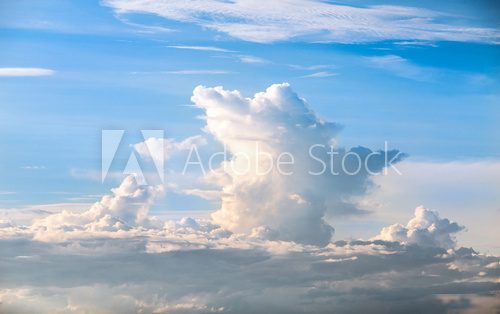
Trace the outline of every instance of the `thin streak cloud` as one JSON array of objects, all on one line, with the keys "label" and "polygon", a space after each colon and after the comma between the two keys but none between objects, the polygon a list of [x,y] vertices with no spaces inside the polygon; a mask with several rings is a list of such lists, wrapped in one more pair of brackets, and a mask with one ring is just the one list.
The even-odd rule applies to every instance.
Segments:
[{"label": "thin streak cloud", "polygon": [[215,75],[224,74],[228,74],[232,73],[232,72],[224,70],[178,70],[176,71],[168,71],[166,72],[170,74],[189,75],[210,75],[214,74]]},{"label": "thin streak cloud", "polygon": [[338,74],[334,72],[324,71],[319,71],[321,72],[317,72],[310,74],[302,76],[302,78],[322,78],[334,76],[338,75]]},{"label": "thin streak cloud", "polygon": [[41,68],[17,68],[11,67],[13,68],[0,68],[0,77],[31,77],[46,76],[50,76],[55,74],[55,71],[51,69]]},{"label": "thin streak cloud", "polygon": [[189,50],[201,51],[220,52],[235,52],[235,51],[217,47],[209,46],[193,46],[177,45],[167,46],[170,48]]}]

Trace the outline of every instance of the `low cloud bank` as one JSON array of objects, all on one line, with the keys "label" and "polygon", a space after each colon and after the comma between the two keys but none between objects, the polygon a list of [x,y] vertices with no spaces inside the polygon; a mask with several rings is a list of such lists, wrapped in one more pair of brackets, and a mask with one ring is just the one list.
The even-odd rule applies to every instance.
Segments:
[{"label": "low cloud bank", "polygon": [[[324,246],[302,244],[291,241],[271,240],[265,228],[255,230],[250,235],[233,233],[210,221],[189,218],[152,225],[153,217],[138,219],[149,201],[150,192],[134,186],[133,179],[126,179],[124,184],[113,191],[113,195],[102,198],[115,204],[142,199],[141,206],[136,206],[135,214],[111,210],[119,207],[103,206],[106,213],[113,212],[128,220],[130,225],[106,217],[98,208],[102,201],[93,206],[93,210],[75,216],[54,214],[37,221],[31,226],[17,226],[11,222],[2,221],[0,247],[2,282],[0,289],[0,310],[11,313],[39,311],[44,312],[109,313],[119,311],[123,313],[254,313],[260,311],[271,311],[275,313],[318,313],[397,312],[417,309],[424,312],[469,311],[490,311],[499,307],[500,275],[499,258],[481,254],[470,248],[455,247],[453,235],[463,228],[423,207],[416,208],[414,217],[405,226],[395,225],[384,228],[370,240],[333,241]],[[80,220],[97,211],[94,222],[85,220],[85,224],[76,229],[74,219]]]}]

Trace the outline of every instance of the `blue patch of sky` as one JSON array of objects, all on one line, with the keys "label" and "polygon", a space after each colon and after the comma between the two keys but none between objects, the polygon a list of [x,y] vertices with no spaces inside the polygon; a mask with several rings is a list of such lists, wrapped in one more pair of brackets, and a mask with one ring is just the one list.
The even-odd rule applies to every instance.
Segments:
[{"label": "blue patch of sky", "polygon": [[[340,143],[346,146],[364,145],[377,150],[387,139],[391,148],[398,148],[416,159],[439,160],[455,160],[500,157],[499,137],[500,131],[499,46],[470,43],[437,42],[430,45],[403,45],[388,41],[368,44],[349,45],[290,42],[263,44],[245,42],[188,24],[168,21],[151,15],[128,15],[120,21],[111,10],[94,2],[50,2],[21,2],[3,9],[0,37],[0,67],[38,67],[54,69],[56,75],[44,77],[0,77],[0,152],[0,191],[17,191],[2,196],[1,206],[61,200],[53,191],[84,191],[89,194],[102,193],[115,184],[110,181],[101,186],[94,181],[71,176],[72,169],[100,170],[100,130],[105,129],[125,129],[132,133],[142,129],[165,129],[168,137],[182,138],[199,133],[204,121],[195,118],[203,112],[187,105],[193,88],[200,84],[208,86],[222,85],[230,89],[238,89],[248,97],[274,83],[289,82],[299,95],[307,99],[313,109],[325,119],[343,124],[345,128],[340,135]],[[219,47],[233,52],[203,51],[171,48],[175,45]],[[267,62],[249,64],[241,61],[241,56],[255,56]],[[394,57],[393,63],[378,65],[372,58]],[[148,26],[168,28],[175,31],[155,31]],[[463,4],[459,3],[449,10],[461,11]],[[26,169],[25,166],[44,166],[44,169]],[[321,77],[307,77],[323,71]],[[189,74],[178,71],[201,71]]]}]

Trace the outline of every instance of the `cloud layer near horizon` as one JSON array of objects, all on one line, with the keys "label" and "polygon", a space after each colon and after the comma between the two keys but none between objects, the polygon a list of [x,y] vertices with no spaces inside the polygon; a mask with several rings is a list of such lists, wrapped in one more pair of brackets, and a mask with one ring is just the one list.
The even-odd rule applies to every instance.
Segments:
[{"label": "cloud layer near horizon", "polygon": [[[500,306],[498,302],[500,266],[498,257],[479,254],[472,249],[454,247],[454,233],[462,228],[455,223],[438,217],[438,213],[422,208],[417,208],[413,219],[408,222],[404,233],[397,232],[397,240],[393,232],[394,226],[385,228],[371,240],[337,241],[322,247],[266,239],[257,235],[234,234],[208,221],[186,218],[179,221],[167,221],[162,225],[142,225],[94,230],[89,223],[81,232],[58,233],[66,237],[39,237],[40,226],[62,217],[57,213],[40,220],[31,227],[20,226],[4,221],[0,226],[1,233],[0,246],[2,281],[0,288],[0,310],[12,313],[24,313],[33,311],[70,313],[138,313],[254,313],[260,311],[271,311],[275,313],[332,312],[355,313],[368,311],[377,313],[404,311],[411,309],[426,312],[441,312],[453,310],[491,310]],[[134,188],[129,178],[109,197],[116,198],[126,187],[128,196],[145,193],[138,187]],[[138,213],[145,208],[135,207]],[[425,236],[415,238],[413,234]]]}]

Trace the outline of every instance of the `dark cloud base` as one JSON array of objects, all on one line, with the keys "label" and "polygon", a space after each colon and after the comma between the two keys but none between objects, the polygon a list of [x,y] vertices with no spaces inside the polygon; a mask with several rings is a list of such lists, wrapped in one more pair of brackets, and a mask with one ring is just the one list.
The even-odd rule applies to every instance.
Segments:
[{"label": "dark cloud base", "polygon": [[[196,312],[253,313],[259,312],[274,313],[409,313],[443,313],[451,311],[483,311],[482,304],[488,306],[491,313],[500,310],[500,283],[498,279],[500,269],[486,266],[499,262],[497,257],[480,255],[470,249],[447,250],[381,241],[338,242],[327,247],[277,254],[261,248],[237,249],[203,249],[157,253],[146,252],[147,238],[129,239],[89,239],[56,244],[23,239],[0,240],[2,302],[0,310],[4,313],[50,312],[56,308],[61,311],[83,313],[87,311],[113,313],[115,309],[122,313],[189,313]],[[97,294],[80,298],[75,290],[93,291]],[[14,291],[30,291],[17,299],[9,295]],[[128,304],[119,301],[124,297],[135,301]]]}]

